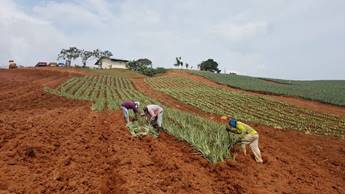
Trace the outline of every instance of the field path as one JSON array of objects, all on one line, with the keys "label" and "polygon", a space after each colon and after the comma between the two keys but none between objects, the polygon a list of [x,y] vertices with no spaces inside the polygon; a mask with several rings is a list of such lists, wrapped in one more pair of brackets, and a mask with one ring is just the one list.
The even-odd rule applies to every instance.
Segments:
[{"label": "field path", "polygon": [[[343,186],[345,181],[345,141],[330,137],[307,135],[293,131],[286,131],[257,126],[261,135],[261,145],[265,161],[264,165],[257,165],[251,157],[238,156],[236,161],[228,161],[217,164],[210,164],[198,153],[193,150],[190,145],[164,133],[156,139],[150,137],[140,138],[132,138],[125,126],[121,112],[91,112],[89,102],[72,100],[45,93],[42,89],[43,85],[55,86],[72,76],[78,75],[71,72],[56,72],[34,69],[19,69],[12,71],[0,71],[0,193],[345,193]],[[174,101],[168,97],[160,97],[161,93],[148,88],[146,94],[159,100],[164,99],[167,104],[174,105]],[[195,113],[208,118],[213,116],[180,103],[178,108]]]}]

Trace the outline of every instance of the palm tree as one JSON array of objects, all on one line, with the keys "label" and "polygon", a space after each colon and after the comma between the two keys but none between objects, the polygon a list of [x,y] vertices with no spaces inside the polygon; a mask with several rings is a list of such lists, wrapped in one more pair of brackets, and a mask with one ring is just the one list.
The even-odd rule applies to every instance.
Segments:
[{"label": "palm tree", "polygon": [[180,63],[179,65],[179,60],[177,56],[176,59],[176,63],[174,65],[175,67],[179,67]]},{"label": "palm tree", "polygon": [[181,67],[182,68],[183,67],[183,63],[181,59],[181,57],[176,57],[176,64],[173,65],[176,67]]},{"label": "palm tree", "polygon": [[197,67],[198,70],[200,70],[201,64],[198,64]]}]

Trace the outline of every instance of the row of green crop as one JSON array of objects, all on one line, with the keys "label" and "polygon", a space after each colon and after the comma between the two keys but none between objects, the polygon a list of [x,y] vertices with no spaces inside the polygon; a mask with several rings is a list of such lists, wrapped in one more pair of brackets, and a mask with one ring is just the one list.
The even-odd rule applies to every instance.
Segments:
[{"label": "row of green crop", "polygon": [[84,71],[90,74],[99,75],[108,76],[112,76],[128,78],[141,78],[145,76],[141,74],[127,69],[86,69],[83,68],[78,70]]},{"label": "row of green crop", "polygon": [[[110,78],[106,76],[89,76],[83,77],[72,78],[54,89],[50,88],[46,88],[46,91],[60,96],[64,96],[68,98],[80,100],[88,100],[93,102],[92,109],[99,111],[105,110],[107,105],[108,110],[116,110],[123,99],[131,99],[140,101],[143,108],[146,104],[159,104],[164,108],[163,127],[168,133],[174,136],[178,139],[188,142],[206,158],[211,162],[218,162],[231,157],[228,152],[228,148],[233,146],[236,142],[237,136],[232,136],[227,133],[224,125],[202,118],[198,116],[175,109],[167,107],[135,90],[131,82],[125,78],[114,77]],[[125,86],[117,84],[116,79],[121,79],[125,82]],[[129,125],[131,133],[134,133],[133,128]]]},{"label": "row of green crop", "polygon": [[277,79],[259,78],[239,75],[217,74],[209,72],[201,71],[189,71],[195,74],[200,75],[216,82],[247,90],[265,92],[282,95],[295,96],[301,97],[306,99],[315,100],[332,104],[345,106],[345,80],[328,80],[306,81],[279,80]]},{"label": "row of green crop", "polygon": [[134,88],[131,82],[127,79],[122,77],[106,76],[87,76],[85,77],[75,77],[68,80],[54,89],[47,88],[48,91],[57,95],[66,97],[71,99],[86,100],[93,102],[92,106],[92,110],[101,111],[106,108],[111,111],[116,110],[119,106],[121,101],[128,99],[134,99],[140,95]]},{"label": "row of green crop", "polygon": [[238,137],[234,135],[230,135],[225,129],[225,125],[220,124],[200,117],[171,108],[166,108],[164,114],[164,121],[163,125],[167,132],[181,140],[184,140],[191,144],[205,156],[208,160],[212,162],[223,161],[223,160],[231,157],[229,154],[228,149],[234,145],[237,141]]},{"label": "row of green crop", "polygon": [[[228,133],[225,128],[225,125],[212,121],[203,118],[190,113],[188,113],[172,108],[162,105],[158,102],[151,100],[144,96],[140,100],[144,106],[152,103],[159,104],[163,107],[164,111],[163,116],[163,126],[164,130],[171,135],[175,136],[179,140],[183,140],[189,143],[204,156],[208,160],[213,163],[225,160],[226,159],[230,159],[231,157],[229,150],[237,141],[239,137],[235,135]],[[141,125],[145,128],[149,128],[150,132],[153,136],[157,135],[145,124]],[[139,119],[139,121],[143,119]]]},{"label": "row of green crop", "polygon": [[214,113],[220,115],[226,115],[233,116],[239,119],[258,123],[278,128],[292,129],[296,130],[312,132],[318,134],[334,135],[345,136],[345,118],[324,114],[304,109],[288,104],[270,100],[262,97],[246,95],[242,93],[237,93],[226,90],[218,89],[201,84],[195,81],[184,78],[178,77],[173,78],[169,77],[158,77],[156,78],[147,78],[145,81],[153,87],[162,91],[181,101],[199,108],[204,111]]}]

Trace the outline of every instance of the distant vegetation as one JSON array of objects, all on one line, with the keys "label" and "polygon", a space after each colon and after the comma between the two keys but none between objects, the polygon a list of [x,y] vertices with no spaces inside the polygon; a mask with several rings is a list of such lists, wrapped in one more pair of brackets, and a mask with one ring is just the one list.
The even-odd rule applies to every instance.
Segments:
[{"label": "distant vegetation", "polygon": [[[218,63],[213,59],[208,59],[204,61],[202,61],[199,65],[198,63],[197,68],[198,70],[207,71],[220,73],[222,71],[218,69]],[[176,62],[174,63],[174,67],[181,68],[185,67],[185,69],[189,69],[187,68],[193,69],[193,66],[192,66],[187,63],[185,63],[183,62],[181,57],[176,57]]]},{"label": "distant vegetation", "polygon": [[94,75],[109,75],[118,77],[135,78],[140,78],[145,77],[144,75],[137,72],[132,71],[127,69],[101,69],[85,68],[81,68],[80,71],[84,71],[90,73]]},{"label": "distant vegetation", "polygon": [[151,77],[157,74],[163,73],[167,70],[161,67],[155,68],[152,67],[152,61],[146,58],[143,59],[140,59],[131,61],[127,63],[126,67],[131,70]]},{"label": "distant vegetation", "polygon": [[209,60],[204,61],[199,65],[197,66],[199,67],[201,71],[205,71],[214,72],[220,73],[221,70],[218,69],[218,63],[212,59],[207,59]]},{"label": "distant vegetation", "polygon": [[156,89],[168,94],[181,101],[199,108],[204,111],[214,113],[220,115],[224,115],[233,116],[241,120],[253,122],[270,126],[277,128],[292,129],[319,134],[345,136],[345,118],[329,115],[311,111],[288,104],[270,100],[269,99],[256,96],[252,96],[241,93],[236,93],[226,90],[210,87],[195,81],[186,78],[161,76],[162,77],[150,78],[146,78],[145,81]]},{"label": "distant vegetation", "polygon": [[65,60],[65,66],[69,67],[70,66],[71,66],[72,61],[75,60],[80,57],[83,64],[82,68],[83,67],[86,67],[87,61],[92,57],[96,58],[97,60],[101,58],[102,57],[109,57],[113,56],[112,52],[108,51],[109,50],[103,51],[102,51],[98,49],[92,50],[94,51],[89,51],[75,47],[71,47],[67,49],[62,49],[58,55],[58,60],[62,59]]},{"label": "distant vegetation", "polygon": [[217,82],[223,84],[246,90],[262,92],[282,95],[302,97],[303,98],[332,104],[345,106],[345,80],[331,80],[309,81],[295,81],[275,79],[261,78],[252,77],[239,75],[220,74],[216,74],[208,72],[202,71],[190,71],[195,74],[203,76],[209,79]]},{"label": "distant vegetation", "polygon": [[185,69],[189,69],[187,68],[193,69],[193,66],[191,66],[187,63],[185,63],[182,61],[182,57],[176,57],[176,64],[175,62],[174,67],[181,68],[185,67]]}]

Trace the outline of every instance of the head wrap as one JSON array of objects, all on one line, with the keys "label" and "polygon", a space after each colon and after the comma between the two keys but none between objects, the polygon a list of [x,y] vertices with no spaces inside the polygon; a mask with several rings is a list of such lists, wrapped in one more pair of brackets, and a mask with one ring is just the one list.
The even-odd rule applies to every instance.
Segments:
[{"label": "head wrap", "polygon": [[234,128],[238,127],[237,126],[237,120],[235,118],[231,118],[229,121],[229,125]]},{"label": "head wrap", "polygon": [[140,102],[138,101],[133,102],[139,107],[140,106]]}]

